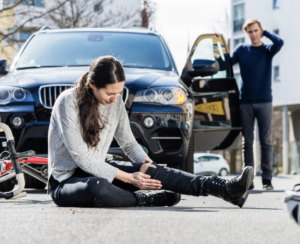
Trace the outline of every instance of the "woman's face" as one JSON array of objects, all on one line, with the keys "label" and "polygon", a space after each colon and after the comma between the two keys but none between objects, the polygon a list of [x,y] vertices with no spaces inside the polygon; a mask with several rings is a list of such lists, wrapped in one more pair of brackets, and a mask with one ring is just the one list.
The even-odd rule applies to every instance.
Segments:
[{"label": "woman's face", "polygon": [[113,103],[117,101],[117,99],[121,94],[123,91],[125,83],[125,81],[121,81],[123,82],[118,82],[113,84],[109,84],[104,88],[97,89],[94,84],[89,84],[90,86],[93,90],[94,95],[98,101],[100,103],[104,105],[108,105]]}]

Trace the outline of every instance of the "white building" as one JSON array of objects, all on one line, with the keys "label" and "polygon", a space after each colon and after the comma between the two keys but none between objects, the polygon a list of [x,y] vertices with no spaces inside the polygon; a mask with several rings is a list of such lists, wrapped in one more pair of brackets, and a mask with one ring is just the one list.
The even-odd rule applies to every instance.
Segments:
[{"label": "white building", "polygon": [[[288,151],[289,142],[300,142],[300,83],[298,79],[298,72],[300,60],[295,57],[300,53],[300,46],[297,42],[300,37],[299,29],[300,17],[299,13],[300,5],[300,0],[232,0],[232,31],[230,47],[232,52],[239,43],[250,43],[248,36],[242,30],[242,25],[247,19],[256,18],[260,20],[264,29],[277,34],[284,40],[284,45],[280,52],[273,58],[272,76],[273,102],[274,110],[283,111],[283,156],[282,160],[284,173],[288,173],[293,170],[299,173],[299,158],[298,154],[292,155],[293,164],[289,170]],[[237,65],[233,70],[238,81],[240,79],[239,68]],[[261,40],[268,45],[271,41],[265,37]],[[288,134],[289,125],[292,133]],[[289,123],[289,111],[291,115],[291,120]],[[295,169],[295,164],[298,165],[298,169]]]}]

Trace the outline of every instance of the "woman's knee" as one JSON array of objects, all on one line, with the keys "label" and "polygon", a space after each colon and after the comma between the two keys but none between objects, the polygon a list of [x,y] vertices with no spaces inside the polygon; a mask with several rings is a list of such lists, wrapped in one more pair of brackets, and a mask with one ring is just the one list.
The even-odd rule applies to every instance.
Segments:
[{"label": "woman's knee", "polygon": [[141,166],[140,171],[140,172],[145,173],[146,173],[146,172],[150,166],[151,167],[156,168],[156,166],[154,164],[150,163],[145,163]]},{"label": "woman's knee", "polygon": [[89,192],[95,194],[101,194],[107,188],[108,188],[110,183],[106,180],[107,179],[96,177],[92,177],[87,183],[86,188],[87,192]]}]

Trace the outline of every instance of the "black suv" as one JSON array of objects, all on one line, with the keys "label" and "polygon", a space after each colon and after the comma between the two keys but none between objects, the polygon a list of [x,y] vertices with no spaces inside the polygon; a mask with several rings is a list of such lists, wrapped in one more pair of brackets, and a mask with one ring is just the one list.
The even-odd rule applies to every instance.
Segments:
[{"label": "black suv", "polygon": [[[51,30],[47,28],[43,28],[28,39],[15,58],[11,66],[10,71],[6,71],[6,60],[0,60],[0,111],[1,121],[11,126],[15,138],[17,151],[35,150],[37,154],[47,154],[48,145],[47,136],[52,107],[60,93],[73,86],[77,78],[87,71],[92,60],[103,55],[113,55],[121,61],[124,67],[126,75],[126,82],[123,97],[131,124],[132,131],[137,141],[148,149],[150,158],[159,163],[166,163],[171,167],[180,168],[189,172],[193,172],[193,151],[201,151],[234,148],[240,131],[239,100],[239,94],[237,85],[232,72],[227,45],[222,36],[208,35],[203,35],[198,38],[192,48],[181,76],[179,75],[171,53],[163,37],[154,30],[138,29],[71,29]],[[3,142],[6,138],[2,134],[0,138]],[[118,146],[114,140],[112,147]]]}]

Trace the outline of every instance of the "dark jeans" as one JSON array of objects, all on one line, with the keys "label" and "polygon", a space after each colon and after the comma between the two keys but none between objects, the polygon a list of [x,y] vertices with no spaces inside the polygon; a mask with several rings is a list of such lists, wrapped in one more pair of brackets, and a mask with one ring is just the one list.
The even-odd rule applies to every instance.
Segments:
[{"label": "dark jeans", "polygon": [[273,171],[272,166],[272,152],[271,135],[272,115],[273,109],[271,101],[270,103],[264,103],[242,104],[240,106],[242,126],[242,132],[244,139],[243,149],[245,166],[254,166],[253,148],[254,132],[255,119],[257,119],[261,149],[261,160],[262,178],[267,180],[271,180]]},{"label": "dark jeans", "polygon": [[[74,174],[69,178],[59,183],[52,176],[50,177],[51,195],[52,199],[58,206],[71,207],[129,207],[136,206],[136,199],[133,192],[139,190],[139,189],[132,185],[115,179],[111,184],[106,179],[90,175],[79,168],[77,168]],[[198,176],[174,169],[158,165],[153,163],[157,168],[149,167],[146,173],[152,177],[150,178],[160,180],[164,189],[183,194],[187,194],[197,196],[201,195],[206,196],[205,187],[206,177]],[[111,161],[106,163],[108,163],[117,168],[128,173],[132,173],[140,171],[141,163],[135,163],[120,161]]]}]

